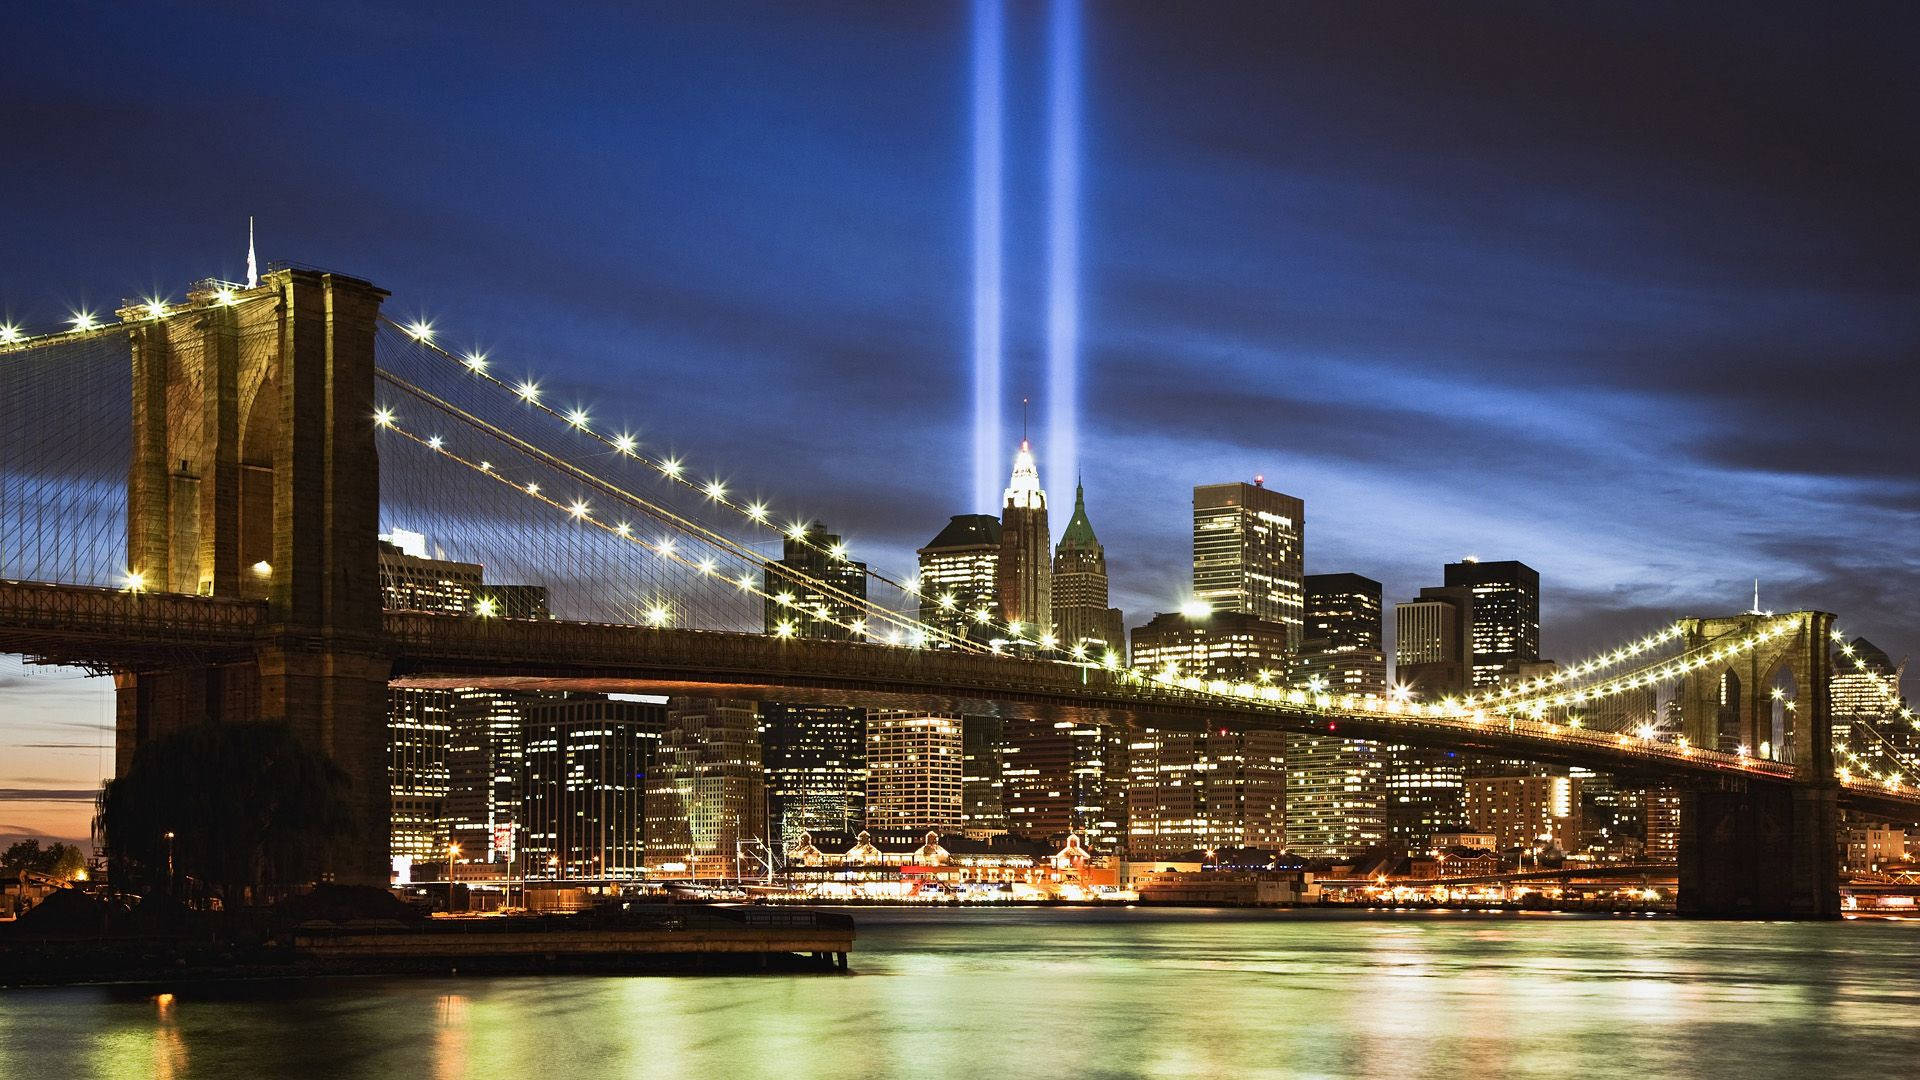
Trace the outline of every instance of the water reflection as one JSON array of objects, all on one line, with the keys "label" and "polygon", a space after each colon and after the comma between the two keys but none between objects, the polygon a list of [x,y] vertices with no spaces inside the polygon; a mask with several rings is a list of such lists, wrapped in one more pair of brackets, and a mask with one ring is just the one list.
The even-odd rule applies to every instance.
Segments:
[{"label": "water reflection", "polygon": [[1455,914],[1368,919],[1344,913],[1054,911],[864,912],[854,976],[357,979],[136,990],[101,988],[0,992],[0,1075],[274,1076],[278,1077],[559,1075],[823,1078],[866,1077],[1556,1076],[1765,1077],[1904,1074],[1920,1041],[1920,924],[1769,924]]}]

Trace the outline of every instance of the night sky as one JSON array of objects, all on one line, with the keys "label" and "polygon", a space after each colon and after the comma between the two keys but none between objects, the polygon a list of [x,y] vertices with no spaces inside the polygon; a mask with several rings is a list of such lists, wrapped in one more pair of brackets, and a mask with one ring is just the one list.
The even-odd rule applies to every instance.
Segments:
[{"label": "night sky", "polygon": [[[1543,576],[1545,653],[1565,661],[1685,615],[1743,610],[1757,576],[1766,608],[1825,608],[1899,658],[1918,649],[1920,322],[1920,24],[1907,4],[1773,12],[1752,4],[1184,5],[1089,3],[1085,14],[1079,467],[1130,626],[1178,603],[1188,580],[1190,485],[1252,477],[1306,500],[1308,571],[1361,571],[1404,600],[1462,554],[1526,560]],[[341,269],[391,289],[390,314],[431,317],[448,345],[477,344],[693,462],[828,522],[876,565],[897,569],[970,499],[972,252],[969,13],[965,4],[704,6],[647,14],[572,6],[567,23],[464,7],[457,17],[340,2],[329,5],[14,6],[0,70],[0,312],[49,330],[71,309],[244,273],[246,216],[258,217],[261,256]],[[1046,8],[1017,2],[1008,9],[1006,195],[1007,431],[1018,434],[1020,396],[1045,405]],[[111,760],[105,692],[0,664],[0,833],[84,834],[87,796]],[[1073,478],[1047,475],[1059,531]]]}]

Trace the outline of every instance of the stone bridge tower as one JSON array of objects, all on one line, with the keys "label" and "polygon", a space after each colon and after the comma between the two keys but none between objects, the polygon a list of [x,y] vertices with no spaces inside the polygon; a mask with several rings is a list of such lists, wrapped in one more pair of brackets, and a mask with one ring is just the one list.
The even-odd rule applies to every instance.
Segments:
[{"label": "stone bridge tower", "polygon": [[388,662],[381,652],[381,598],[378,573],[378,466],[372,422],[377,318],[385,292],[352,277],[306,270],[280,270],[250,290],[204,290],[190,295],[195,310],[131,325],[134,402],[128,512],[128,571],[153,590],[265,601],[269,626],[252,657],[244,662],[175,665],[117,675],[117,759],[123,771],[142,740],[194,722],[253,719],[282,722],[332,755],[353,779],[356,810],[369,819],[358,856],[338,874],[343,879],[384,884],[387,879],[385,711]]},{"label": "stone bridge tower", "polygon": [[1680,852],[1680,909],[1683,914],[1761,917],[1837,917],[1839,913],[1838,785],[1834,775],[1830,707],[1832,613],[1809,611],[1781,615],[1749,614],[1686,620],[1685,647],[1691,653],[1754,636],[1762,629],[1788,621],[1792,631],[1703,667],[1687,677],[1680,690],[1683,732],[1693,745],[1794,764],[1797,781],[1787,788],[1740,784],[1736,778],[1719,789],[1690,791],[1683,795]]}]

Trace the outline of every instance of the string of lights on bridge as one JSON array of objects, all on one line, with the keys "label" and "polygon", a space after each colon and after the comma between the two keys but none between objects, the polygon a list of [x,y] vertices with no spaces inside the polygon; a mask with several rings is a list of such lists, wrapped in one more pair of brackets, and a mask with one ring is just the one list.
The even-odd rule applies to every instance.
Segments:
[{"label": "string of lights on bridge", "polygon": [[[1647,723],[1632,733],[1586,732],[1577,717],[1560,724],[1544,718],[1548,708],[1565,708],[1669,682],[1744,653],[1796,629],[1798,622],[1788,617],[1723,643],[1735,630],[1673,658],[1600,679],[1592,678],[1684,637],[1687,625],[1679,622],[1553,673],[1503,686],[1484,695],[1421,703],[1402,686],[1385,695],[1331,695],[1320,686],[1285,688],[1272,684],[1270,671],[1254,683],[1181,676],[1175,666],[1159,672],[1120,666],[1114,653],[1091,660],[1082,644],[1061,656],[1050,633],[1029,639],[1019,622],[1000,623],[983,609],[974,621],[1005,637],[983,648],[998,654],[1003,644],[1040,647],[1041,653],[1021,652],[1023,658],[1108,670],[1126,682],[1153,684],[1242,701],[1255,700],[1337,713],[1401,715],[1478,725],[1501,724],[1541,736],[1666,750],[1677,755],[1719,758],[1743,767],[1763,769],[1778,764],[1754,757],[1744,745],[1730,755],[1691,746],[1684,734],[1670,738]],[[782,532],[786,539],[838,562],[853,562],[846,543],[826,544],[817,541],[803,518],[782,529],[765,502],[743,502],[731,496],[722,480],[694,480],[682,459],[645,454],[632,433],[611,434],[596,427],[584,409],[559,410],[543,400],[540,384],[531,377],[513,385],[491,373],[489,357],[475,350],[459,357],[438,344],[430,322],[388,323],[430,352],[576,432],[758,526]],[[677,554],[669,537],[656,542],[637,537],[625,523],[613,524],[595,517],[583,500],[565,504],[446,449],[442,440],[399,429],[390,411],[382,410],[377,420],[412,441],[518,490],[580,522],[591,524],[707,576],[720,576],[710,560],[696,561]],[[841,620],[824,609],[807,612],[809,617],[872,642],[920,647],[934,641],[981,650],[975,642],[876,605],[906,631],[883,639],[873,633],[865,619]],[[749,573],[735,582],[743,591],[790,607],[794,598],[760,588]],[[864,565],[865,574],[910,596],[920,595],[917,579],[899,580]],[[666,605],[656,605],[645,616],[649,625],[665,626],[672,617]],[[1839,752],[1870,777],[1867,760],[1849,746]],[[1896,790],[1903,781],[1896,770],[1876,783]],[[792,621],[776,624],[775,636],[790,637],[797,631]],[[763,568],[780,565],[755,553],[745,553]],[[1850,770],[1842,770],[1842,783],[1856,783]],[[951,596],[934,601],[951,607]]]},{"label": "string of lights on bridge", "polygon": [[212,281],[208,286],[205,304],[190,302],[181,306],[164,297],[147,297],[119,311],[120,319],[113,322],[86,308],[70,311],[67,328],[33,335],[17,324],[0,322],[0,347],[16,351],[81,341],[121,331],[130,325],[159,322],[203,307],[233,307],[271,295],[236,283]]}]

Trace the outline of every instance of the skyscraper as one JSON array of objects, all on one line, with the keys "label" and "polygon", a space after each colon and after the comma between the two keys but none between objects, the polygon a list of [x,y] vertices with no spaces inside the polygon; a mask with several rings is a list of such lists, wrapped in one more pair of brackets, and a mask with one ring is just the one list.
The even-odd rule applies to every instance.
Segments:
[{"label": "skyscraper", "polygon": [[1124,626],[1120,609],[1110,607],[1109,575],[1103,546],[1098,542],[1086,513],[1083,486],[1076,485],[1074,509],[1055,550],[1052,572],[1052,592],[1054,631],[1061,647],[1070,650],[1084,649],[1087,655],[1100,659],[1113,650],[1124,661],[1126,650]]},{"label": "skyscraper", "polygon": [[867,599],[866,563],[845,559],[840,536],[824,532],[818,522],[807,522],[798,536],[791,532],[784,537],[782,559],[763,570],[764,632],[772,634],[784,625],[791,636],[814,639],[849,640],[855,635],[848,627],[865,616],[860,601]]},{"label": "skyscraper", "polygon": [[665,722],[664,705],[614,700],[598,695],[571,695],[532,704],[526,709],[523,829],[518,864],[528,876],[567,879],[630,879],[639,877],[645,865],[644,790]]},{"label": "skyscraper", "polygon": [[803,831],[855,832],[864,825],[866,781],[865,752],[865,710],[857,707],[766,703],[760,707],[760,732],[771,830],[785,848]]},{"label": "skyscraper", "polygon": [[1465,588],[1422,588],[1418,599],[1395,605],[1396,639],[1394,679],[1418,696],[1431,697],[1466,693],[1472,686],[1475,658],[1472,645],[1473,593]]},{"label": "skyscraper", "polygon": [[673,698],[667,704],[666,725],[653,769],[647,779],[645,805],[645,850],[649,866],[681,864],[689,876],[697,878],[737,878],[750,872],[742,857],[748,848],[772,844],[768,834],[762,752],[754,703],[749,701]]},{"label": "skyscraper", "polygon": [[1068,834],[1078,834],[1095,850],[1124,845],[1126,775],[1125,760],[1126,735],[1118,729],[1101,724],[1017,718],[1007,720],[1000,743],[1006,831],[1030,839],[1060,843]]},{"label": "skyscraper", "polygon": [[959,717],[906,711],[870,710],[867,720],[867,821],[869,830],[928,829],[944,832],[958,831],[962,823],[963,789],[962,723]]},{"label": "skyscraper", "polygon": [[389,690],[388,728],[391,856],[419,862],[444,861],[449,840],[446,802],[450,785],[448,755],[454,692],[450,690],[394,688]]},{"label": "skyscraper", "polygon": [[[1385,749],[1380,745],[1326,735],[1289,734],[1286,739],[1286,830],[1288,851],[1305,858],[1352,859],[1385,840]],[[1294,686],[1332,695],[1382,696],[1387,693],[1385,658],[1382,649],[1382,585],[1352,572],[1306,576],[1305,639],[1290,676]]]},{"label": "skyscraper", "polygon": [[1503,668],[1512,663],[1531,662],[1540,660],[1540,595],[1538,571],[1518,561],[1481,561],[1469,559],[1444,566],[1444,586],[1471,590],[1472,687],[1489,686],[1500,681]]},{"label": "skyscraper", "polygon": [[1048,522],[1046,494],[1040,485],[1037,469],[1028,441],[1022,440],[1003,501],[1000,552],[997,568],[997,587],[1000,617],[1011,628],[1020,629],[1029,640],[1037,640],[1052,632],[1052,545]]},{"label": "skyscraper", "polygon": [[1262,478],[1256,477],[1255,484],[1235,483],[1196,486],[1193,491],[1193,561],[1195,596],[1219,611],[1239,612],[1286,627],[1289,653],[1297,649],[1302,636],[1304,613],[1303,557],[1304,509],[1303,500],[1264,488]]},{"label": "skyscraper", "polygon": [[1170,731],[1147,727],[1135,732],[1127,744],[1128,850],[1132,858],[1149,860],[1211,849],[1243,847],[1280,851],[1286,844],[1284,736],[1278,732],[1216,727],[1201,731]]},{"label": "skyscraper", "polygon": [[1178,677],[1284,683],[1290,653],[1288,632],[1282,625],[1239,612],[1219,611],[1203,616],[1173,613],[1158,613],[1147,624],[1132,630],[1132,663],[1157,674],[1172,664]]},{"label": "skyscraper", "polygon": [[524,806],[523,793],[526,718],[528,710],[539,702],[556,700],[549,695],[475,689],[454,690],[448,760],[450,785],[447,803],[450,840],[459,845],[461,863],[489,863],[504,867],[513,863]]},{"label": "skyscraper", "polygon": [[[998,571],[1002,539],[1001,520],[989,515],[970,514],[956,516],[919,552],[920,621],[960,638],[983,638],[991,622],[1000,616]],[[937,640],[931,644],[944,648],[946,643]]]},{"label": "skyscraper", "polygon": [[1002,776],[1005,718],[988,715],[970,715],[962,718],[963,766],[963,831],[975,838],[986,838],[1007,832]]}]

